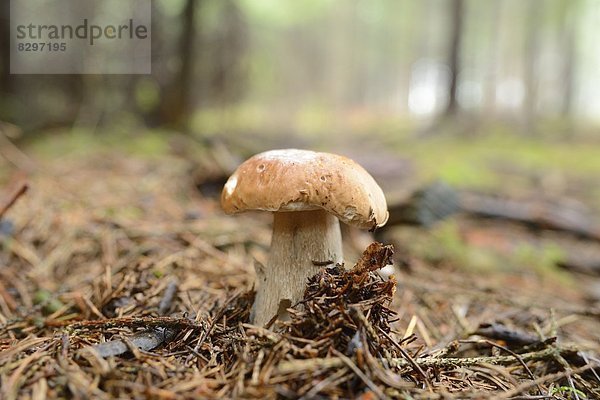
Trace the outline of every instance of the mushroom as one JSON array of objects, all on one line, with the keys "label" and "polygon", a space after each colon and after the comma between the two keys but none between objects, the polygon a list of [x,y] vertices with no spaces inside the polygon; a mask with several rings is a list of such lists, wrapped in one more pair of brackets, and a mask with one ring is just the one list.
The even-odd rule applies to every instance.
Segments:
[{"label": "mushroom", "polygon": [[293,149],[269,151],[255,155],[241,164],[224,185],[221,197],[221,206],[228,215],[255,209],[274,212],[273,232],[270,251],[266,267],[257,268],[258,289],[251,317],[255,324],[263,326],[276,316],[283,318],[287,309],[302,299],[307,278],[317,273],[321,267],[343,263],[341,234],[338,219],[345,223],[359,228],[372,230],[385,224],[388,218],[386,200],[381,189],[369,173],[351,159],[333,154]]}]

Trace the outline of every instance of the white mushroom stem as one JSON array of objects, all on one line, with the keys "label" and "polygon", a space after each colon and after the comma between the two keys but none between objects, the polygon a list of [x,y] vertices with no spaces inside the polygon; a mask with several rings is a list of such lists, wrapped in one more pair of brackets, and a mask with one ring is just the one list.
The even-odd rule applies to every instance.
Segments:
[{"label": "white mushroom stem", "polygon": [[332,266],[343,261],[343,257],[341,236],[338,218],[321,209],[315,211],[281,212],[274,213],[273,233],[268,263],[266,267],[257,269],[258,287],[252,317],[254,324],[264,327],[276,314],[280,318],[284,318],[287,314],[285,310],[303,298],[307,278],[315,274],[326,265]]}]

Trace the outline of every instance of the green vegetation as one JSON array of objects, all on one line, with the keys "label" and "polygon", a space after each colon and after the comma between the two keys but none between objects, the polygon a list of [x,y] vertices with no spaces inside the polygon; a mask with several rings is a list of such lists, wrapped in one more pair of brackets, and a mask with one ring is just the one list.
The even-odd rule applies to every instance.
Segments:
[{"label": "green vegetation", "polygon": [[35,304],[41,306],[43,311],[44,315],[49,315],[56,312],[65,306],[61,301],[56,298],[54,294],[46,290],[40,289],[35,294],[33,300]]},{"label": "green vegetation", "polygon": [[426,178],[441,178],[454,185],[465,187],[493,188],[502,185],[504,178],[494,172],[493,168],[511,170],[517,178],[520,172],[527,173],[561,174],[562,178],[571,177],[576,178],[587,175],[596,177],[600,172],[600,158],[596,147],[584,142],[547,141],[510,134],[494,134],[467,138],[442,136],[426,139],[400,142],[396,143],[403,153],[415,159]]},{"label": "green vegetation", "polygon": [[27,151],[33,155],[45,159],[72,157],[83,157],[104,152],[117,152],[145,157],[152,157],[166,155],[169,150],[168,142],[169,136],[168,132],[160,130],[142,130],[133,127],[132,130],[140,133],[130,134],[127,140],[123,140],[123,133],[119,130],[107,130],[93,131],[89,129],[75,129],[56,132],[40,136],[28,144]]},{"label": "green vegetation", "polygon": [[[475,274],[483,274],[493,272],[534,274],[540,279],[545,279],[558,282],[565,285],[570,285],[574,283],[572,275],[557,266],[557,262],[564,258],[564,250],[557,245],[549,244],[542,244],[538,246],[524,242],[511,243],[499,248],[471,243],[466,239],[459,226],[455,220],[446,220],[426,231],[414,228],[398,228],[393,235],[414,255],[433,264],[443,264],[450,265]],[[508,233],[505,238],[499,240],[508,240]]]},{"label": "green vegetation", "polygon": [[[600,173],[600,159],[597,147],[584,140],[556,139],[527,137],[498,128],[497,132],[485,135],[436,135],[424,138],[412,137],[405,133],[409,124],[396,123],[394,128],[391,121],[374,124],[369,121],[360,121],[361,126],[354,126],[359,132],[350,132],[342,136],[327,136],[324,129],[332,124],[325,114],[309,108],[297,112],[297,126],[288,127],[287,132],[302,132],[301,136],[316,147],[334,149],[342,142],[360,142],[367,139],[367,135],[360,132],[369,132],[369,144],[380,142],[385,145],[386,150],[413,161],[420,179],[425,181],[441,179],[454,186],[463,188],[504,192],[508,189],[518,193],[536,186],[560,190],[569,181],[593,181]],[[170,151],[169,141],[173,132],[162,130],[145,130],[134,125],[117,129],[104,129],[94,132],[88,129],[76,129],[40,136],[31,143],[28,149],[36,155],[48,158],[90,154],[99,150],[114,151],[148,157],[159,156]],[[250,107],[238,107],[226,110],[207,110],[196,114],[194,121],[195,131],[206,133],[195,135],[200,139],[219,134],[231,142],[245,142],[248,138],[261,132],[260,137],[273,137],[287,133],[276,127],[277,120],[271,121],[257,110]],[[586,199],[595,207],[600,208],[600,187],[585,184]],[[268,146],[268,139],[265,144],[256,140],[254,151],[265,150],[260,146]],[[128,140],[122,140],[125,129],[129,132]],[[197,140],[198,151],[202,151],[201,140]]]}]

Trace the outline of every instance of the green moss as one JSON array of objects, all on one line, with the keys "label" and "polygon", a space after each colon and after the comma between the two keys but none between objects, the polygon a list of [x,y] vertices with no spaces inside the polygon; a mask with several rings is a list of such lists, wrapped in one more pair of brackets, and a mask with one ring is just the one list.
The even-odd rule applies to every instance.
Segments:
[{"label": "green moss", "polygon": [[558,394],[564,396],[568,396],[569,399],[579,399],[583,400],[588,399],[587,395],[582,391],[573,387],[567,386],[560,386],[552,388],[550,395],[554,395]]},{"label": "green moss", "polygon": [[118,129],[108,129],[100,131],[94,131],[86,129],[75,129],[50,133],[40,137],[28,145],[27,150],[34,156],[49,159],[68,157],[82,157],[116,150],[123,153],[143,157],[152,157],[164,155],[169,151],[169,133],[165,131],[153,130],[148,130],[135,134],[122,127]]},{"label": "green moss", "polygon": [[490,250],[469,246],[463,239],[460,233],[458,225],[455,220],[448,220],[438,224],[428,231],[419,230],[411,231],[407,238],[402,238],[401,241],[416,255],[431,263],[446,262],[466,270],[477,272],[503,269],[501,268],[505,264],[497,254]]},{"label": "green moss", "polygon": [[462,236],[457,221],[453,220],[448,220],[439,223],[427,231],[409,228],[402,228],[403,232],[395,237],[414,254],[433,264],[446,263],[472,273],[526,273],[535,274],[541,278],[550,280],[565,285],[570,285],[574,282],[572,276],[566,271],[557,266],[557,262],[564,258],[564,251],[559,246],[551,244],[544,244],[537,246],[526,243],[519,244],[514,251],[509,252],[487,247],[474,246],[466,242]]},{"label": "green moss", "polygon": [[[587,177],[591,179],[600,175],[600,144],[580,142],[569,143],[561,141],[552,141],[520,137],[516,134],[478,136],[466,138],[445,135],[424,139],[404,139],[396,141],[394,147],[399,154],[411,158],[416,165],[416,170],[422,180],[442,179],[458,187],[487,190],[504,189],[531,189],[532,182],[524,176],[520,176],[519,171],[529,174],[543,177],[552,175],[567,180]],[[515,171],[507,177],[498,172],[497,167],[511,169]],[[600,207],[600,189],[591,196],[598,201],[594,204]]]},{"label": "green moss", "polygon": [[155,268],[152,272],[152,273],[156,278],[160,278],[164,276],[164,272],[156,269]]},{"label": "green moss", "polygon": [[574,284],[574,279],[570,273],[562,269],[557,265],[565,256],[564,250],[557,245],[551,244],[547,244],[537,247],[524,243],[517,248],[513,255],[513,262],[520,266],[525,267],[536,273],[539,277],[554,280],[566,285],[570,285]]},{"label": "green moss", "polygon": [[52,314],[65,306],[61,301],[54,297],[54,296],[50,291],[40,289],[35,293],[33,298],[34,304],[42,306],[42,310],[44,315],[48,315]]},{"label": "green moss", "polygon": [[265,109],[249,105],[240,105],[224,108],[216,108],[202,109],[195,112],[191,119],[190,128],[194,135],[202,137],[221,135],[246,135],[253,132],[258,132],[271,129],[274,120],[274,116],[269,114]]}]

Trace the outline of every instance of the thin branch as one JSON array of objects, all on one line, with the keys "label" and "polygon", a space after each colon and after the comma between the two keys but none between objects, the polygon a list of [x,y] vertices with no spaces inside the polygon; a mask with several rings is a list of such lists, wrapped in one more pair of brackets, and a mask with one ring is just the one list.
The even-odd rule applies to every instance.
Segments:
[{"label": "thin branch", "polygon": [[7,200],[2,204],[0,204],[0,217],[1,219],[11,206],[23,195],[27,192],[29,186],[27,182],[21,182],[17,188],[17,189],[12,192],[9,196]]},{"label": "thin branch", "polygon": [[411,355],[394,340],[383,330],[379,326],[379,331],[399,350],[402,355],[410,364],[413,368],[415,370],[420,374],[425,381],[429,389],[431,390],[432,386],[429,378],[422,368],[420,366]]},{"label": "thin branch", "polygon": [[334,349],[333,352],[341,362],[343,364],[347,365],[367,386],[376,394],[379,399],[385,399],[386,397],[379,387],[374,384],[349,358],[338,351]]},{"label": "thin branch", "polygon": [[[434,367],[441,368],[466,367],[470,366],[487,364],[496,365],[507,365],[514,364],[516,360],[514,356],[488,356],[465,358],[460,358],[456,357],[450,358],[428,357],[416,358],[412,360],[422,369]],[[331,357],[329,358],[322,358],[295,360],[284,361],[279,364],[277,371],[282,374],[314,369],[319,368],[337,368],[345,364],[339,357]],[[557,349],[551,347],[540,351],[521,354],[519,356],[524,362],[553,359]],[[409,367],[413,366],[412,363],[404,358],[394,358],[382,360],[397,368]],[[559,353],[568,353],[575,350],[570,349],[559,349]]]}]

